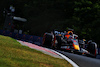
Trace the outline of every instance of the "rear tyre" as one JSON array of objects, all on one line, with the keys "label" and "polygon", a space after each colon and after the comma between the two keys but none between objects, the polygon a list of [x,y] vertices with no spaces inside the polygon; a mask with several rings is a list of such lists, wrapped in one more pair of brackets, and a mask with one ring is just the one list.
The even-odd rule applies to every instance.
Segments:
[{"label": "rear tyre", "polygon": [[43,46],[48,47],[48,48],[51,47],[52,43],[51,45],[52,39],[52,35],[48,34],[45,34],[43,38]]}]

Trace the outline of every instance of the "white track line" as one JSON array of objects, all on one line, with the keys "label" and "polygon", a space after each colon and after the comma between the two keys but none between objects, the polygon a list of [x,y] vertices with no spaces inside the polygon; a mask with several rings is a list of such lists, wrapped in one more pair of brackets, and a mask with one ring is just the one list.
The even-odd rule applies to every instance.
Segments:
[{"label": "white track line", "polygon": [[79,67],[77,64],[67,57],[60,53],[54,50],[50,49],[52,51],[56,53],[62,57],[66,60],[71,64],[72,64],[73,67]]}]

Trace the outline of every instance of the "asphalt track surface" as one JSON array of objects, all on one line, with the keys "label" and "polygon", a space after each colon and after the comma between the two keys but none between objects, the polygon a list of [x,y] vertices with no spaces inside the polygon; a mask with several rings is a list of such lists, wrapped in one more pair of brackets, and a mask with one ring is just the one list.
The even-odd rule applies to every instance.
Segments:
[{"label": "asphalt track surface", "polygon": [[[62,51],[58,50],[55,50],[58,52],[65,55],[65,56],[69,58],[74,62],[80,67],[100,67],[100,59],[93,58],[80,55],[75,54]],[[57,54],[43,47],[38,46],[34,44],[29,43],[21,41],[18,41],[21,43],[25,45],[30,47],[31,48],[37,49],[43,52],[44,53],[48,53],[46,54],[50,53],[48,54],[55,57],[59,57],[60,58]]]},{"label": "asphalt track surface", "polygon": [[73,61],[80,67],[100,67],[100,59],[93,58],[84,56],[71,53],[65,52],[66,51],[55,50],[63,54],[69,58]]}]

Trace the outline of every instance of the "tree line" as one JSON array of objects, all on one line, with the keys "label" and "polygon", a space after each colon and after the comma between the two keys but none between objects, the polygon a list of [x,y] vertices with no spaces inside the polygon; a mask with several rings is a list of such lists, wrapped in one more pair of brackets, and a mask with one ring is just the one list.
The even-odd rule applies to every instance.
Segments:
[{"label": "tree line", "polygon": [[78,34],[80,39],[84,38],[88,40],[91,39],[99,44],[100,44],[99,40],[100,36],[99,37],[100,31],[100,1],[98,0],[94,1],[96,0],[15,0],[17,1],[13,0],[1,0],[0,3],[0,24],[1,22],[0,27],[1,30],[2,28],[4,23],[4,19],[5,19],[3,16],[3,9],[6,8],[8,9],[10,5],[13,5],[15,8],[15,16],[18,16],[26,18],[28,21],[25,23],[23,23],[23,31],[29,34],[34,35],[42,36],[45,32],[52,31],[54,29],[61,30],[63,31],[68,29],[69,28],[73,28],[77,34]]}]

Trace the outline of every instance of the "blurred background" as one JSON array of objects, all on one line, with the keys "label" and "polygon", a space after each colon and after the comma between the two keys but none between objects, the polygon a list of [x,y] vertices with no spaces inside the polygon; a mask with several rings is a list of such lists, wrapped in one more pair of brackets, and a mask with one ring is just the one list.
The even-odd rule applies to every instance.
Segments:
[{"label": "blurred background", "polygon": [[[12,31],[17,30],[22,30],[22,34],[23,33],[31,35],[43,36],[44,33],[47,32],[51,31],[55,29],[57,30],[61,30],[63,31],[69,29],[67,28],[72,28],[79,37],[81,39],[83,38],[88,40],[91,39],[97,43],[98,44],[100,44],[100,40],[99,42],[100,36],[100,17],[100,1],[98,0],[0,0],[0,29],[8,30]],[[20,20],[14,20],[14,17],[22,18],[24,20],[18,21]]]}]

